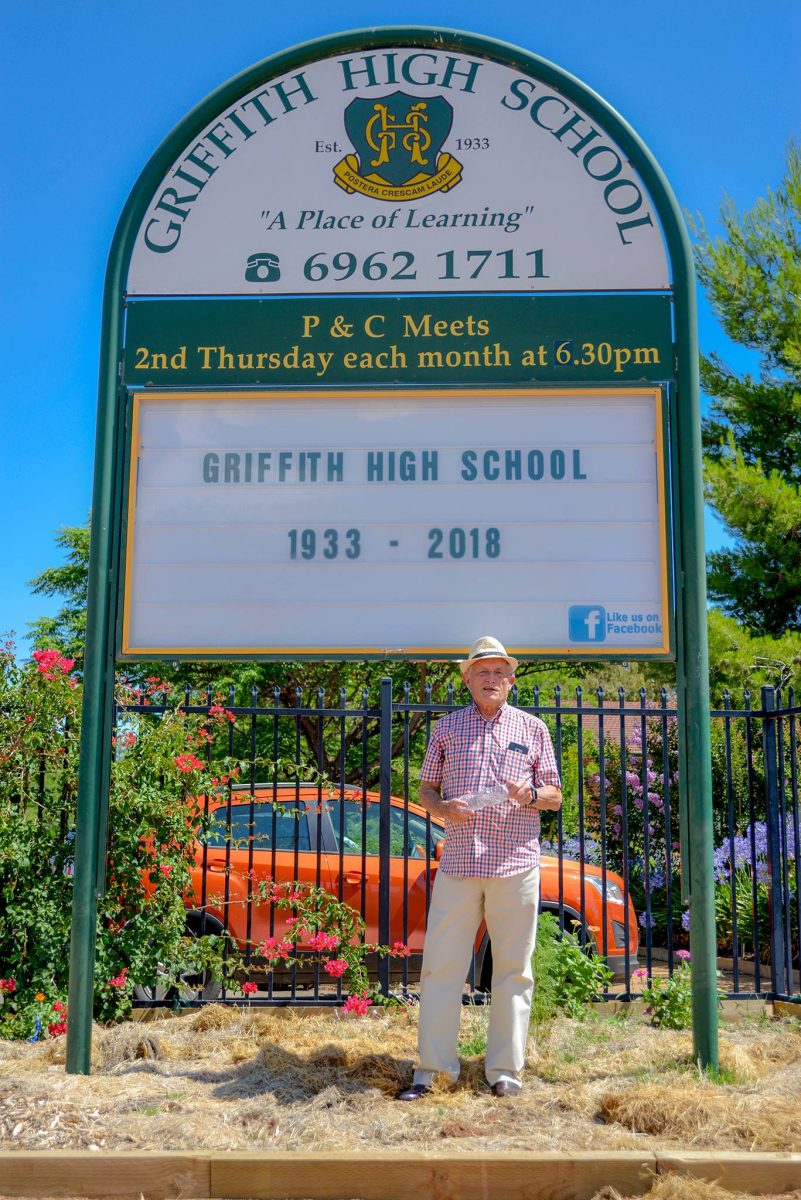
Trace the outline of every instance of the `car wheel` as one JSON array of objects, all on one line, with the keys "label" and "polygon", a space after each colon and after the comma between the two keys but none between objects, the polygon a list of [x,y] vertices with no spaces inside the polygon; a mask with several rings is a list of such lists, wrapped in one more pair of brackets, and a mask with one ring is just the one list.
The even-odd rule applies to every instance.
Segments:
[{"label": "car wheel", "polygon": [[[156,1005],[164,1002],[185,1005],[200,1002],[210,1003],[217,999],[222,991],[223,983],[214,978],[208,969],[194,970],[190,967],[179,973],[177,982],[171,972],[160,962],[157,966],[157,978],[153,984],[136,984],[133,989],[133,999],[143,1005]],[[184,936],[193,939],[210,935],[216,936],[225,935],[224,927],[213,918],[201,913],[191,913],[187,915]]]}]

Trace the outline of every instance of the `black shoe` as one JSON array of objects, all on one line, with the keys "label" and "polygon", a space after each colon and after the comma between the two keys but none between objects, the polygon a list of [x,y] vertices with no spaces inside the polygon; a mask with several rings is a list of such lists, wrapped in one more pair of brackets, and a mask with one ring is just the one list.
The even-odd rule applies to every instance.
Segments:
[{"label": "black shoe", "polygon": [[402,1101],[415,1101],[420,1099],[431,1092],[430,1086],[419,1084],[413,1084],[412,1086],[402,1091],[397,1095],[396,1099]]},{"label": "black shoe", "polygon": [[498,1098],[509,1097],[513,1097],[517,1095],[520,1089],[513,1087],[508,1081],[502,1080],[492,1085],[491,1090],[493,1095]]}]

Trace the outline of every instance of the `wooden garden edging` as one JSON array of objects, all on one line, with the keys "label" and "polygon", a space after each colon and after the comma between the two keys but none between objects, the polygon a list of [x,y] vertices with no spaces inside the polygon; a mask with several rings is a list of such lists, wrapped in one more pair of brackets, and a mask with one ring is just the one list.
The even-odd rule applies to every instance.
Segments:
[{"label": "wooden garden edging", "polygon": [[655,1175],[673,1171],[714,1182],[736,1193],[779,1193],[801,1188],[801,1154],[733,1152],[551,1152],[439,1155],[267,1152],[263,1153],[111,1152],[62,1151],[33,1153],[0,1151],[0,1194],[4,1197],[89,1197],[95,1200],[273,1200],[372,1200],[421,1200],[498,1200],[589,1200],[603,1185],[612,1185],[625,1195],[641,1195],[648,1191]]}]

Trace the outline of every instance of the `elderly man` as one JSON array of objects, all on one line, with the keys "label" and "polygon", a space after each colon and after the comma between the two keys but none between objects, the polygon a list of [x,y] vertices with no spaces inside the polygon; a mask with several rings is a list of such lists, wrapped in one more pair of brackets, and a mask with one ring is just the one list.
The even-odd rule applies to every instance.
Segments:
[{"label": "elderly man", "polygon": [[[485,1065],[486,1080],[495,1096],[510,1096],[520,1092],[533,985],[531,958],[534,950],[539,893],[539,809],[557,810],[561,804],[561,786],[550,735],[543,722],[506,704],[518,663],[494,637],[480,637],[460,667],[473,704],[443,717],[435,725],[421,771],[420,802],[446,826],[445,846],[433,889],[422,964],[418,1046],[419,1061],[412,1086],[399,1094],[399,1100],[415,1101],[429,1093],[434,1074],[442,1073],[456,1081],[460,1069],[457,1048],[462,993],[476,933],[483,916],[492,944],[492,993]],[[488,798],[495,803],[478,808]]]}]

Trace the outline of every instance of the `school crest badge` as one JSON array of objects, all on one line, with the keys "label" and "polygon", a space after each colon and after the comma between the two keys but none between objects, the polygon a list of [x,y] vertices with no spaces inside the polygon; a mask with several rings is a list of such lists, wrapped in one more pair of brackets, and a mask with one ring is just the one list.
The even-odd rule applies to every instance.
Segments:
[{"label": "school crest badge", "polygon": [[441,149],[452,128],[453,112],[451,105],[441,96],[420,98],[399,91],[375,100],[354,99],[344,112],[344,123],[347,134],[356,152],[345,156],[334,168],[335,182],[345,190],[387,201],[415,200],[438,191],[447,192],[461,181],[462,166],[451,154]]}]

